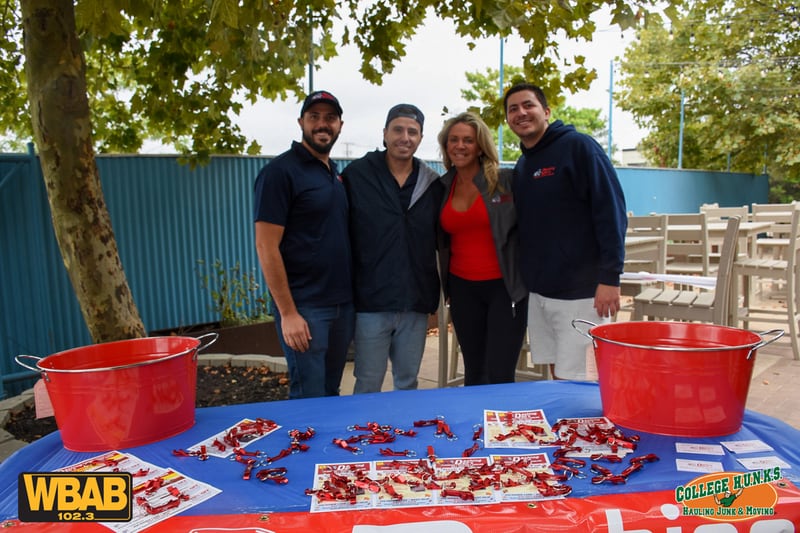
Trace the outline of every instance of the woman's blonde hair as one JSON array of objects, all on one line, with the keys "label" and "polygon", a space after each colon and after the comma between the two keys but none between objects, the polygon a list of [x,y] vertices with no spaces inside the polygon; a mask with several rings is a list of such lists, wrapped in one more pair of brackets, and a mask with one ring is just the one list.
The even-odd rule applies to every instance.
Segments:
[{"label": "woman's blonde hair", "polygon": [[493,195],[498,186],[498,179],[499,159],[491,131],[487,125],[477,114],[467,111],[450,118],[444,124],[438,136],[438,140],[445,168],[448,170],[453,166],[447,154],[447,141],[450,131],[454,125],[461,123],[469,125],[475,130],[477,144],[482,154],[479,159],[488,187],[489,194]]}]

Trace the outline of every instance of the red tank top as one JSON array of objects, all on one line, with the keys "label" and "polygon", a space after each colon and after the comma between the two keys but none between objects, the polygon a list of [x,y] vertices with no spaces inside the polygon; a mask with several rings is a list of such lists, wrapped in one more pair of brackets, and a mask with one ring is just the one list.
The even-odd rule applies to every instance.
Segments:
[{"label": "red tank top", "polygon": [[479,195],[467,211],[456,211],[452,205],[452,198],[455,185],[455,181],[440,216],[440,221],[443,229],[451,236],[451,254],[449,266],[449,272],[461,278],[473,281],[500,279],[502,275],[497,257],[486,207]]}]

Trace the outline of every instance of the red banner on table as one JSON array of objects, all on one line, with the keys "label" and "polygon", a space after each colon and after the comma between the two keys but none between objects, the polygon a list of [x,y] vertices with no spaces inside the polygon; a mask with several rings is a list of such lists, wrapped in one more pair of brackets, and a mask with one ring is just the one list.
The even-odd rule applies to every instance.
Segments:
[{"label": "red banner on table", "polygon": [[[421,533],[470,533],[512,531],[516,533],[550,531],[622,533],[671,532],[692,533],[702,526],[717,524],[729,531],[761,533],[766,532],[792,532],[800,529],[800,490],[785,479],[772,483],[778,498],[770,513],[737,521],[725,522],[691,514],[691,510],[676,502],[675,491],[648,492],[523,503],[510,503],[473,506],[447,506],[384,510],[364,510],[356,512],[300,513],[275,513],[203,516],[176,516],[147,529],[146,533],[166,532],[217,533],[236,531],[248,533],[330,532],[379,533],[382,526],[407,524],[409,529],[391,529],[392,533],[408,532]],[[29,523],[14,522],[14,531],[110,531],[99,524]]]}]

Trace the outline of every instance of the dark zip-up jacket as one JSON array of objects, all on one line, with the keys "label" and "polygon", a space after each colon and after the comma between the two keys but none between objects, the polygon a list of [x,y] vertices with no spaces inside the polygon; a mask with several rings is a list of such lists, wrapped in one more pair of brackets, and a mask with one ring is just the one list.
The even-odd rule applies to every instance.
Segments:
[{"label": "dark zip-up jacket", "polygon": [[404,209],[399,196],[400,187],[386,164],[386,152],[376,150],[349,164],[342,173],[350,204],[350,231],[354,262],[354,297],[356,312],[399,312],[410,311],[431,314],[438,309],[440,289],[436,260],[436,236],[438,225],[438,212],[443,192],[443,188],[437,173],[415,158],[414,165],[419,171],[408,209]]},{"label": "dark zip-up jacket", "polygon": [[[512,191],[512,169],[499,169],[498,186],[493,195],[489,197],[488,186],[482,170],[474,177],[473,182],[480,192],[480,197],[487,209],[491,230],[504,283],[512,302],[518,302],[528,295],[519,267],[519,248],[517,218]],[[443,287],[447,296],[447,278],[449,274],[450,248],[450,235],[440,228],[439,239],[439,252],[440,270]],[[440,214],[446,202],[456,174],[456,169],[452,168],[441,177],[445,192],[440,209]]]},{"label": "dark zip-up jacket", "polygon": [[557,120],[549,125],[543,136],[535,146],[523,149],[514,171],[513,191],[518,216],[522,271],[528,290],[546,297],[569,300],[594,297],[598,284],[619,286],[624,259],[624,239],[627,226],[627,219],[624,195],[615,170],[602,148],[591,136],[577,132],[574,127]]}]

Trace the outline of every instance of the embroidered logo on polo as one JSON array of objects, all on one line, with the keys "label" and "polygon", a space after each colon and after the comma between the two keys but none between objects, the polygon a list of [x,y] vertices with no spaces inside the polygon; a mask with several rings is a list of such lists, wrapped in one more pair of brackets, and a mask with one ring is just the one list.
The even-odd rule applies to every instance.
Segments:
[{"label": "embroidered logo on polo", "polygon": [[556,167],[545,167],[537,169],[533,174],[533,179],[539,179],[545,177],[549,177],[555,175]]}]

